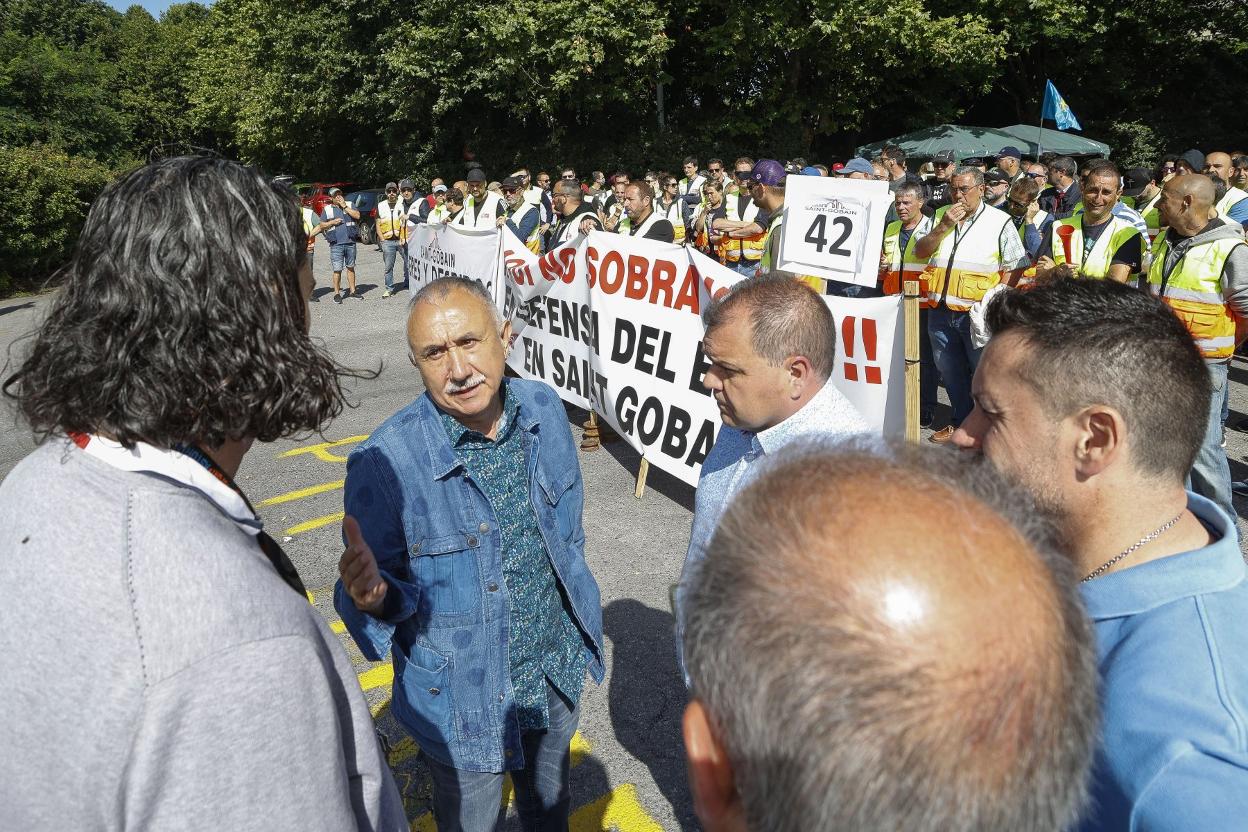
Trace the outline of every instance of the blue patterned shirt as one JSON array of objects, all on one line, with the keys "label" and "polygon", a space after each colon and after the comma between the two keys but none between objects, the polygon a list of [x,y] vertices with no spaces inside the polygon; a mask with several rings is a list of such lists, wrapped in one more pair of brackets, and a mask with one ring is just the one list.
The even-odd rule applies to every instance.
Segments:
[{"label": "blue patterned shirt", "polygon": [[509,668],[517,706],[519,727],[523,730],[548,728],[549,716],[546,686],[547,679],[575,706],[582,691],[585,671],[584,640],[571,614],[558,581],[530,501],[526,453],[518,423],[519,403],[503,382],[503,412],[494,441],[466,427],[445,412],[439,411],[456,458],[492,505],[501,537],[504,579],[508,594]]}]

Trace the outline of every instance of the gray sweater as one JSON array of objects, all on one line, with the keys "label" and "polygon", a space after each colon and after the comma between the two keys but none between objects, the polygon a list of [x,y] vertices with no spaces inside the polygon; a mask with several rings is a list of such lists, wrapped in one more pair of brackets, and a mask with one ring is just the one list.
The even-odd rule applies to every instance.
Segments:
[{"label": "gray sweater", "polygon": [[403,805],[377,742],[373,722],[348,657],[316,610],[282,581],[251,538],[201,495],[156,477],[120,471],[54,439],[23,460],[0,485],[0,828],[27,830],[291,830],[408,829]]}]

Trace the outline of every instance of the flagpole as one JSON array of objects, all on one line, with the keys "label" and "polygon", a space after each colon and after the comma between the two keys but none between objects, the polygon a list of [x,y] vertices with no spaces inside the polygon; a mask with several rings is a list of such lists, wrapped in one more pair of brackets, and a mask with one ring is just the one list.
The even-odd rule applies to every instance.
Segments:
[{"label": "flagpole", "polygon": [[1036,159],[1038,163],[1042,150],[1042,135],[1044,115],[1045,103],[1047,99],[1047,83],[1045,95],[1042,100],[1040,116],[1038,124],[1037,141]]}]

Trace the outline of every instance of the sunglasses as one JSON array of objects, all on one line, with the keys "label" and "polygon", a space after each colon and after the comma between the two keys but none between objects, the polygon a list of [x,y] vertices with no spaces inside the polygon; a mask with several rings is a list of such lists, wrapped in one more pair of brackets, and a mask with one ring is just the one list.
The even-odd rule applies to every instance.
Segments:
[{"label": "sunglasses", "polygon": [[749,179],[752,171],[748,170],[739,170],[734,172],[734,177],[740,180],[745,180]]},{"label": "sunglasses", "polygon": [[674,181],[664,183],[664,187],[677,187],[678,182]]},{"label": "sunglasses", "polygon": [[709,169],[709,172],[714,173],[719,173],[723,171],[723,169],[721,168],[713,168],[713,167]]},{"label": "sunglasses", "polygon": [[517,188],[500,188],[501,192],[504,194],[513,194],[517,192]]},{"label": "sunglasses", "polygon": [[1027,172],[1025,175],[1026,177],[1036,179],[1045,178],[1046,174],[1037,172]]},{"label": "sunglasses", "polygon": [[575,175],[563,175],[562,174],[561,179],[568,180],[573,180],[576,178]]},{"label": "sunglasses", "polygon": [[387,195],[392,194],[396,194],[398,190],[391,189],[387,189],[385,192]]}]

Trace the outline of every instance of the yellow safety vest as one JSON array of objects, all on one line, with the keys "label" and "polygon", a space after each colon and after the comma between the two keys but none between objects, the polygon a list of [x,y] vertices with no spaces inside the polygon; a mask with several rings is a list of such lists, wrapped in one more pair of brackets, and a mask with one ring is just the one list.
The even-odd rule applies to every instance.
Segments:
[{"label": "yellow safety vest", "polygon": [[312,251],[315,246],[315,238],[311,236],[313,231],[318,223],[316,215],[314,211],[306,206],[301,209],[303,227],[306,235],[308,235],[306,247],[306,251]]},{"label": "yellow safety vest", "polygon": [[1159,224],[1159,212],[1157,206],[1162,194],[1159,188],[1158,193],[1153,196],[1149,201],[1142,206],[1139,210],[1145,221],[1148,231],[1148,245],[1151,248],[1158,235],[1164,231]]},{"label": "yellow safety vest", "polygon": [[[727,263],[737,263],[744,259],[747,263],[759,261],[763,257],[768,231],[750,237],[737,239],[724,236],[722,245]],[[737,208],[738,196],[734,194],[731,199],[724,197],[724,202],[727,220],[749,222],[755,220],[759,210],[757,204],[747,196],[747,204],[744,211],[738,214]]]},{"label": "yellow safety vest", "polygon": [[[987,291],[1001,282],[1003,265],[1001,256],[1000,239],[1006,225],[1011,224],[1009,214],[981,202],[981,206],[974,216],[965,220],[961,230],[956,227],[945,236],[930,259],[925,271],[928,279],[928,297],[933,307],[938,307],[942,300],[951,311],[969,311],[972,305],[981,299]],[[944,206],[936,211],[934,224],[939,224],[949,206]]]},{"label": "yellow safety vest", "polygon": [[929,233],[933,226],[932,218],[922,215],[909,238],[904,252],[900,250],[900,237],[903,223],[899,220],[893,221],[886,227],[883,243],[883,251],[888,264],[882,285],[882,292],[887,295],[903,294],[904,282],[908,280],[919,280],[921,297],[920,304],[923,308],[931,308],[935,305],[928,296],[928,289],[925,272],[928,261],[914,256],[914,249],[918,240]]},{"label": "yellow safety vest", "polygon": [[509,216],[509,220],[519,229],[521,221],[527,216],[530,211],[539,211],[539,222],[535,225],[528,239],[522,241],[526,247],[535,254],[541,254],[540,213],[540,206],[534,203],[522,202],[520,208],[513,214]]},{"label": "yellow safety vest", "polygon": [[682,210],[682,204],[680,200],[675,200],[664,210],[659,200],[655,199],[652,206],[652,211],[666,219],[672,224],[674,231],[674,244],[683,245],[685,240],[685,229]]},{"label": "yellow safety vest", "polygon": [[[1084,260],[1084,239],[1082,229],[1082,215],[1076,215],[1053,223],[1051,227],[1051,256],[1057,265],[1066,264],[1065,250],[1058,231],[1062,227],[1073,228],[1070,239],[1072,258],[1070,265],[1075,268],[1077,275],[1084,278],[1103,279],[1108,276],[1113,254],[1124,244],[1130,240],[1141,236],[1139,230],[1132,224],[1111,214],[1108,227],[1102,232]],[[1143,244],[1142,239],[1137,242],[1143,255]]]},{"label": "yellow safety vest", "polygon": [[[770,242],[773,232],[777,231],[783,220],[783,207],[782,205],[772,217],[765,235],[763,243],[763,253],[759,261],[759,267],[758,274],[765,273],[771,270]],[[799,274],[795,277],[821,295],[825,292],[826,283],[823,278]]]},{"label": "yellow safety vest", "polygon": [[1228,187],[1224,197],[1216,204],[1215,209],[1219,217],[1228,218],[1230,209],[1239,202],[1248,198],[1248,193],[1236,187]]},{"label": "yellow safety vest", "polygon": [[379,200],[376,210],[379,235],[382,240],[396,239],[400,242],[406,242],[407,235],[406,222],[406,213],[401,202],[397,200],[392,207],[385,199]]},{"label": "yellow safety vest", "polygon": [[1224,298],[1221,278],[1226,259],[1235,248],[1245,244],[1242,239],[1222,238],[1191,246],[1182,256],[1167,278],[1164,272],[1169,245],[1166,234],[1158,237],[1152,252],[1152,262],[1148,276],[1148,289],[1171,308],[1189,330],[1204,358],[1218,360],[1230,358],[1235,348],[1235,314]]},{"label": "yellow safety vest", "polygon": [[635,235],[632,231],[632,222],[631,218],[627,213],[623,214],[616,228],[617,233],[633,236],[643,237],[658,220],[666,218],[659,212],[652,210],[647,218],[638,227]]},{"label": "yellow safety vest", "polygon": [[498,204],[503,200],[495,194],[488,191],[482,197],[483,203],[479,212],[474,217],[475,198],[471,195],[465,196],[464,208],[451,224],[468,228],[483,230],[490,230],[495,228],[498,215]]}]

